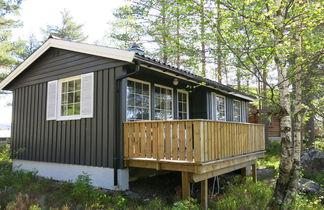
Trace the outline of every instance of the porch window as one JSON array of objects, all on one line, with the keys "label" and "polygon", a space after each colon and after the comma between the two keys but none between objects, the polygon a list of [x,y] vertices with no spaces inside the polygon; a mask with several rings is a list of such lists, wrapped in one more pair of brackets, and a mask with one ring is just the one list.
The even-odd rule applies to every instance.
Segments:
[{"label": "porch window", "polygon": [[225,96],[218,95],[214,93],[211,95],[213,96],[212,99],[212,118],[214,120],[225,121],[226,119],[226,107]]},{"label": "porch window", "polygon": [[150,83],[145,82],[141,81],[138,80],[128,79],[127,84],[127,120],[130,121],[146,120],[150,120]]},{"label": "porch window", "polygon": [[159,120],[169,120],[173,119],[173,93],[172,88],[162,86],[158,85],[155,85],[154,90],[154,119]]},{"label": "porch window", "polygon": [[189,110],[188,95],[188,91],[178,90],[178,119],[187,119],[189,118],[188,114],[189,116],[188,108]]},{"label": "porch window", "polygon": [[238,122],[242,121],[241,120],[241,102],[237,100],[233,100],[233,121]]}]

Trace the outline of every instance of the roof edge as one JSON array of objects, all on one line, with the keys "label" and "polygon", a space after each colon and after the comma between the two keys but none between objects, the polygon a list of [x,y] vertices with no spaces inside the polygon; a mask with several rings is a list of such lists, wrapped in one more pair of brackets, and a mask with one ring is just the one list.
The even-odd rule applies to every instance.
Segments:
[{"label": "roof edge", "polygon": [[82,43],[68,41],[50,38],[44,43],[33,53],[24,61],[7,76],[0,84],[0,90],[2,90],[12,81],[19,75],[51,47],[60,49],[73,51],[97,56],[109,58],[123,61],[128,62],[132,62],[135,56],[135,52],[117,49],[101,46]]}]

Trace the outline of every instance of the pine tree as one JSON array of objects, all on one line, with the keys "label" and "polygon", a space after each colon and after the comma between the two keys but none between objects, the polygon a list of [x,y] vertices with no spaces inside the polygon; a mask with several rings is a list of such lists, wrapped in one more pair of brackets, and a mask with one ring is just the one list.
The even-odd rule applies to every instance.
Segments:
[{"label": "pine tree", "polygon": [[73,18],[68,10],[62,10],[61,13],[62,20],[61,25],[57,26],[49,25],[47,25],[45,29],[41,29],[46,38],[50,36],[51,35],[55,37],[62,38],[60,39],[71,41],[84,41],[89,37],[85,35],[84,34],[82,30],[83,26],[83,24],[77,24],[73,19]]},{"label": "pine tree", "polygon": [[0,0],[0,81],[4,79],[18,62],[16,58],[17,58],[17,50],[19,49],[19,45],[15,42],[11,42],[12,34],[12,29],[21,26],[20,22],[16,18],[19,14],[20,4],[21,6],[21,0]]}]

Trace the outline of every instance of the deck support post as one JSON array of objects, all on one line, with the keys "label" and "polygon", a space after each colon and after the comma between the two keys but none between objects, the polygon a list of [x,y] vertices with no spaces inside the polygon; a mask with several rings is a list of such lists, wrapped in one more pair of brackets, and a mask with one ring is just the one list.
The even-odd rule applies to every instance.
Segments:
[{"label": "deck support post", "polygon": [[241,182],[245,184],[246,183],[247,171],[246,167],[242,168],[241,169],[241,175],[242,177]]},{"label": "deck support post", "polygon": [[182,200],[186,200],[190,198],[190,188],[189,173],[187,172],[182,171],[181,173],[182,183]]},{"label": "deck support post", "polygon": [[200,195],[201,202],[200,204],[202,209],[207,210],[208,208],[208,179],[201,181],[201,197]]},{"label": "deck support post", "polygon": [[253,182],[256,183],[257,183],[257,171],[256,164],[252,164],[252,172]]}]

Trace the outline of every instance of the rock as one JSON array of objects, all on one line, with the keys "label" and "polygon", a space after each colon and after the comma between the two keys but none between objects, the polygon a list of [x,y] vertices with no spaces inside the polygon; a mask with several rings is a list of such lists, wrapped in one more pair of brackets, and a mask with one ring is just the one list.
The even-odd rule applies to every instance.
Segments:
[{"label": "rock", "polygon": [[319,184],[311,180],[305,178],[301,178],[300,183],[299,181],[298,188],[302,191],[307,193],[311,193],[318,194],[320,192],[321,188]]},{"label": "rock", "polygon": [[304,169],[305,174],[313,175],[321,173],[324,173],[324,152],[314,149],[310,149],[302,154],[301,159],[301,163]]}]

